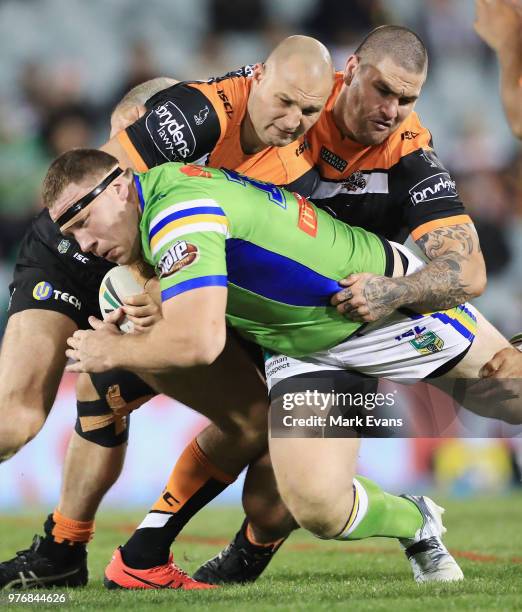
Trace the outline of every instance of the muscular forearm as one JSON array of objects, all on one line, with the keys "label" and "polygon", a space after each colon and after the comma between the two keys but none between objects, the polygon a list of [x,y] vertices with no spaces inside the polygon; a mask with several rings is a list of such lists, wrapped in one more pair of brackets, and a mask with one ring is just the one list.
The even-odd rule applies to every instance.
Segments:
[{"label": "muscular forearm", "polygon": [[486,285],[486,272],[477,234],[471,222],[436,228],[418,238],[416,242],[430,262],[409,276],[391,278],[365,273],[352,274],[339,282],[344,288],[332,297],[331,302],[339,312],[353,320],[368,322],[382,319],[401,307],[408,307],[418,312],[427,312],[454,307],[482,293]]},{"label": "muscular forearm", "polygon": [[172,334],[170,325],[163,319],[153,326],[150,332],[135,335],[129,334],[112,337],[106,348],[107,350],[108,369],[119,368],[136,372],[163,373],[176,368],[192,367],[206,364],[205,356],[201,344],[193,334]]},{"label": "muscular forearm", "polygon": [[403,307],[408,307],[420,312],[451,308],[476,296],[478,293],[474,287],[473,271],[460,260],[458,256],[453,254],[443,255],[432,261],[419,271],[408,276],[396,278],[378,277],[373,278],[366,284],[364,294],[374,304],[382,303],[391,306],[395,309]]}]

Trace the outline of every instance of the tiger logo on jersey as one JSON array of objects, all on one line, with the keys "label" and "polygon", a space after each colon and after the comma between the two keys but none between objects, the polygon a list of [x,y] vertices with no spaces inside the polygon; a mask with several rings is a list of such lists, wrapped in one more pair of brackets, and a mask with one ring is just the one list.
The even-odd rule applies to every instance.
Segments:
[{"label": "tiger logo on jersey", "polygon": [[183,268],[192,265],[197,260],[199,252],[198,248],[196,245],[183,241],[178,241],[167,250],[162,256],[157,266],[157,272],[160,279],[174,274]]},{"label": "tiger logo on jersey", "polygon": [[193,116],[196,125],[200,126],[201,125],[205,122],[209,113],[209,108],[207,104],[205,107],[201,109],[198,113]]},{"label": "tiger logo on jersey", "polygon": [[364,175],[361,171],[357,170],[350,175],[342,185],[350,192],[360,190],[364,190],[367,185],[367,181]]}]

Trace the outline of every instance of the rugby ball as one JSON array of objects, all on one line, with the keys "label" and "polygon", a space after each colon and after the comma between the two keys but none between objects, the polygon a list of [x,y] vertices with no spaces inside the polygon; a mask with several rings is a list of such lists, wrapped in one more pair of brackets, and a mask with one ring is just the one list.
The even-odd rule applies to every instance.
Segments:
[{"label": "rugby ball", "polygon": [[[144,285],[140,283],[128,266],[116,266],[108,271],[101,283],[99,293],[99,304],[101,313],[104,319],[112,312],[118,308],[123,306],[123,299],[127,297],[140,294],[144,292]],[[124,333],[128,333],[133,330],[134,324],[125,316],[119,326],[120,330]]]}]

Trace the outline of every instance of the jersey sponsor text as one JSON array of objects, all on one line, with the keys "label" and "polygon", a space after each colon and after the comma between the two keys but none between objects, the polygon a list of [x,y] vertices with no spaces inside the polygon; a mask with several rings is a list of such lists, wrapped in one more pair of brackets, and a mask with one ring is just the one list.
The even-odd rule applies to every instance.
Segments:
[{"label": "jersey sponsor text", "polygon": [[146,120],[147,129],[154,143],[162,155],[169,161],[180,160],[184,160],[191,156],[194,152],[196,147],[196,140],[188,121],[183,113],[176,104],[170,101],[165,102],[150,112]]},{"label": "jersey sponsor text", "polygon": [[421,181],[409,190],[411,200],[414,205],[442,198],[453,198],[457,197],[456,185],[447,172],[443,172],[431,176]]}]

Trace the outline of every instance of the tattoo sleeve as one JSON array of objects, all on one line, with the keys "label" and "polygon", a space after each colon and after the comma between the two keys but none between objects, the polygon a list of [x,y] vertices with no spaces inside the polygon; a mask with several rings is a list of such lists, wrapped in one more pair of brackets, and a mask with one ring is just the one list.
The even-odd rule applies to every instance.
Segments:
[{"label": "tattoo sleeve", "polygon": [[480,294],[485,284],[485,267],[476,230],[472,224],[461,224],[436,229],[419,238],[416,242],[430,261],[424,268],[408,276],[389,279],[379,282],[375,279],[368,283],[364,292],[376,306],[380,302],[397,307],[408,306],[421,311],[451,308]]},{"label": "tattoo sleeve", "polygon": [[115,110],[119,108],[124,108],[138,105],[142,105],[152,96],[162,90],[174,85],[177,81],[174,79],[167,77],[159,77],[145,82],[135,87],[128,92],[118,104]]}]

